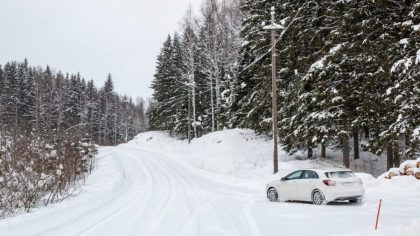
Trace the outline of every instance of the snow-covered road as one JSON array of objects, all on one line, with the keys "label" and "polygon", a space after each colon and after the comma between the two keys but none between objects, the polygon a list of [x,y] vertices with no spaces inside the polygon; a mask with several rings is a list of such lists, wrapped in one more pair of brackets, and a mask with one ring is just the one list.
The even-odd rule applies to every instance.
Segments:
[{"label": "snow-covered road", "polygon": [[34,213],[20,215],[0,221],[0,235],[215,235],[336,235],[371,229],[374,223],[378,198],[384,199],[380,226],[392,227],[401,224],[407,224],[418,216],[418,210],[420,206],[420,193],[416,192],[401,194],[390,191],[380,191],[376,188],[368,189],[365,201],[362,205],[339,204],[319,206],[303,203],[270,203],[265,199],[264,186],[261,182],[234,178],[197,169],[172,153],[127,144],[111,148],[101,148],[99,156],[99,164],[80,194],[50,207],[38,209]]}]

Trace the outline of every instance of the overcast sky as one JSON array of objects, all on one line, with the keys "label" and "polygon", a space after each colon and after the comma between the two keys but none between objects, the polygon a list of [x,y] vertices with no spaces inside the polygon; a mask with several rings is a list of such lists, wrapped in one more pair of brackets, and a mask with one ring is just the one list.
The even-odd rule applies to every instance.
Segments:
[{"label": "overcast sky", "polygon": [[154,74],[156,57],[162,44],[168,33],[172,33],[177,30],[186,10],[190,4],[197,10],[201,0],[196,0],[0,0],[0,64],[13,60],[21,61],[27,57],[31,65],[50,65],[53,69],[71,73],[79,72],[87,79],[93,79],[101,87],[108,73],[112,73],[117,92],[135,97],[139,96],[150,97],[152,93],[149,87]]}]

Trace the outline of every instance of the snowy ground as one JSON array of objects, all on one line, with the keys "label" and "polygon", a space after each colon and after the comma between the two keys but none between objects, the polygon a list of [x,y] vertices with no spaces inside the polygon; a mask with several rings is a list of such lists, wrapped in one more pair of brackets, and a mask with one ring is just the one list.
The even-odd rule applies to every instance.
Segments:
[{"label": "snowy ground", "polygon": [[[379,180],[361,173],[367,192],[364,202],[360,205],[346,204],[336,204],[321,206],[303,203],[271,203],[266,200],[264,191],[266,182],[279,177],[296,168],[330,165],[320,161],[302,161],[290,160],[283,153],[280,164],[280,175],[271,175],[271,143],[264,137],[259,137],[247,130],[231,130],[208,135],[195,141],[191,144],[171,138],[163,133],[153,132],[140,135],[132,142],[112,148],[108,147],[100,149],[98,166],[79,195],[61,203],[0,221],[0,235],[299,235],[417,235],[420,230],[420,182],[410,177],[400,177],[390,180]],[[379,229],[376,233],[373,228],[379,198],[384,199]]]}]

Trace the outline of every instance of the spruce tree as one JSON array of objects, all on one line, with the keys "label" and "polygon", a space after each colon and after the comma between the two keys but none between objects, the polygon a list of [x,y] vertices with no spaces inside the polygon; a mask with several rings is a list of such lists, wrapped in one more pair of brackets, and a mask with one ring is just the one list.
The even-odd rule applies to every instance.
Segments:
[{"label": "spruce tree", "polygon": [[241,10],[245,16],[240,34],[244,42],[241,47],[239,55],[239,65],[238,69],[239,73],[235,88],[237,92],[236,98],[232,105],[232,109],[235,115],[232,121],[235,126],[246,127],[254,129],[258,132],[270,130],[271,104],[270,83],[271,79],[271,67],[270,56],[267,52],[270,48],[270,41],[268,32],[263,29],[262,22],[268,22],[270,18],[270,8],[275,5],[274,1],[256,0],[246,0],[242,3]]},{"label": "spruce tree", "polygon": [[172,50],[172,40],[169,34],[161,49],[160,53],[157,58],[156,72],[154,76],[151,87],[154,91],[153,96],[153,101],[150,113],[149,112],[150,128],[154,129],[169,130],[169,124],[170,114],[164,111],[166,110],[165,103],[168,99],[167,94],[172,89],[169,85],[170,75],[170,61]]},{"label": "spruce tree", "polygon": [[172,88],[167,94],[167,98],[170,102],[168,106],[173,107],[173,111],[169,111],[173,116],[173,120],[170,125],[169,128],[172,133],[182,134],[187,136],[188,122],[188,95],[189,89],[188,82],[188,78],[185,77],[185,66],[183,58],[182,42],[180,37],[176,32],[173,38],[172,51],[170,61],[171,86]]},{"label": "spruce tree", "polygon": [[18,115],[19,93],[18,67],[16,62],[10,62],[5,64],[3,74],[3,91],[2,96],[0,100],[3,105],[2,118],[5,124],[9,124],[9,127],[13,127],[17,128],[19,116]]},{"label": "spruce tree", "polygon": [[396,136],[398,140],[404,140],[404,142],[399,142],[400,146],[394,144],[394,148],[400,148],[395,150],[393,160],[398,159],[399,154],[405,159],[414,158],[420,147],[420,81],[419,83],[420,74],[420,4],[415,1],[406,1],[401,16],[405,16],[399,21],[393,23],[394,31],[399,33],[393,42],[398,51],[390,70],[394,82],[386,91],[383,96],[383,99],[390,102],[395,108],[392,124],[382,133],[381,137]]},{"label": "spruce tree", "polygon": [[279,54],[281,68],[280,73],[281,82],[280,87],[281,100],[280,107],[280,124],[282,141],[287,151],[292,152],[303,149],[308,149],[308,158],[314,157],[312,149],[320,143],[324,148],[329,139],[328,134],[330,132],[326,124],[328,118],[323,115],[317,99],[317,93],[318,87],[313,85],[313,81],[310,75],[314,67],[323,55],[327,53],[330,46],[327,38],[330,33],[336,26],[337,19],[334,15],[332,9],[333,5],[333,1],[297,1],[289,2],[280,5],[279,11],[290,13],[285,18],[285,22],[289,29],[280,43],[282,47]]}]

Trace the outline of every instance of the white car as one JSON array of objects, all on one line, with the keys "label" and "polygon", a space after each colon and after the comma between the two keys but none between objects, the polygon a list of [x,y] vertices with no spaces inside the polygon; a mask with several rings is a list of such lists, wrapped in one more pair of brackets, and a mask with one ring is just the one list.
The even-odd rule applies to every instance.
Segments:
[{"label": "white car", "polygon": [[305,170],[297,170],[278,180],[271,181],[266,187],[267,198],[271,201],[305,201],[312,202],[317,205],[325,204],[329,202],[349,200],[352,203],[360,203],[365,193],[362,180],[355,175],[351,170],[343,169],[329,169],[325,170],[317,169],[307,169]]}]

